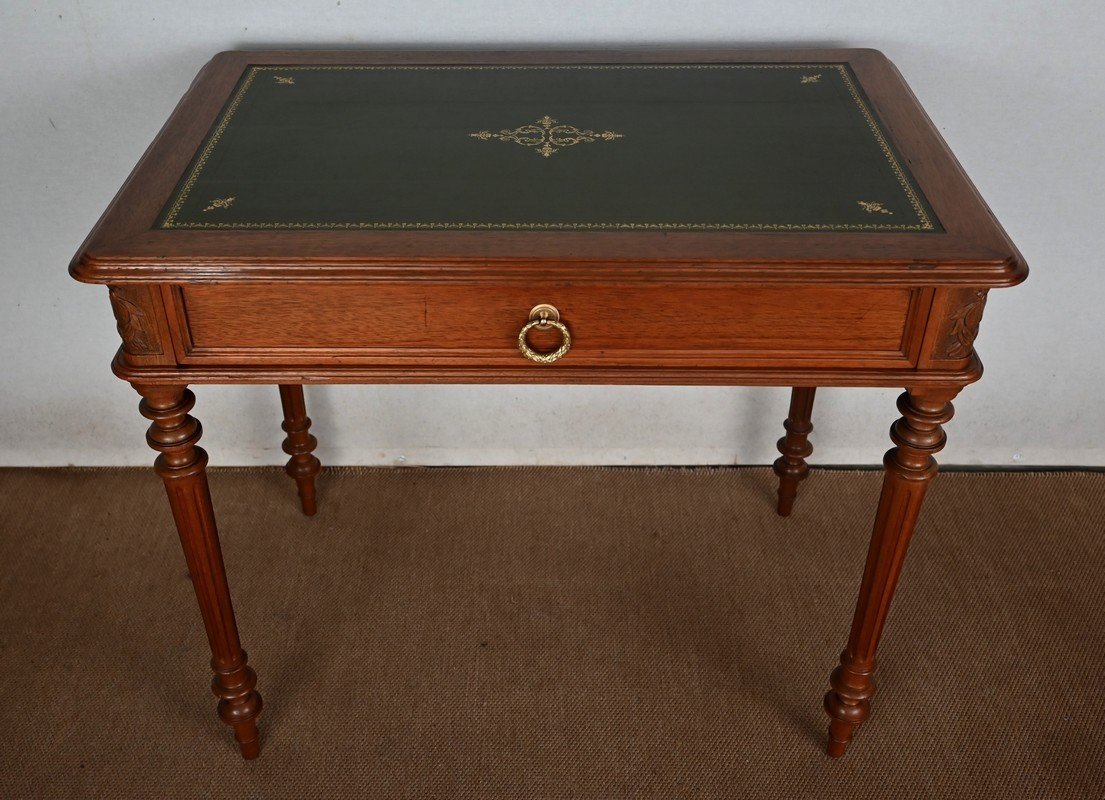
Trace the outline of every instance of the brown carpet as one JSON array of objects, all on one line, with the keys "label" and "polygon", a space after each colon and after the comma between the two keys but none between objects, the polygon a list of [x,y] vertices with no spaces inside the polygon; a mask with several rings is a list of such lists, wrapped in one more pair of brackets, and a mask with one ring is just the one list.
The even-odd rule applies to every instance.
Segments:
[{"label": "brown carpet", "polygon": [[265,699],[262,758],[243,763],[213,709],[206,643],[160,482],[147,470],[0,470],[0,797],[510,798],[1099,798],[1105,796],[1105,474],[943,474],[931,492],[884,639],[875,712],[842,761],[824,757],[823,690],[846,635],[880,478],[874,471],[816,471],[804,485],[793,518],[773,514],[774,478],[767,469],[584,469],[328,470],[321,476],[321,511],[314,520],[299,516],[292,483],[277,469],[214,470],[212,484],[241,631]]}]

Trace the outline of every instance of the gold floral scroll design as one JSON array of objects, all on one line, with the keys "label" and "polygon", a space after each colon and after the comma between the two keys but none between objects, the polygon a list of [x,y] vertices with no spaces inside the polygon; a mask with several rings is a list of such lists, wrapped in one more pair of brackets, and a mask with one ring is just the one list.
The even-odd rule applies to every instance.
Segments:
[{"label": "gold floral scroll design", "polygon": [[623,134],[608,130],[599,132],[588,129],[580,129],[574,126],[560,123],[549,115],[545,115],[533,124],[524,125],[514,129],[505,129],[495,132],[484,130],[468,134],[474,138],[483,141],[495,139],[534,148],[537,153],[546,158],[550,157],[561,149],[579,144],[600,141],[612,141],[623,137]]},{"label": "gold floral scroll design", "polygon": [[219,209],[229,209],[237,197],[233,196],[230,196],[223,198],[218,198],[211,200],[207,206],[203,210],[203,212],[208,212]]},{"label": "gold floral scroll design", "polygon": [[869,214],[878,214],[891,215],[894,213],[885,207],[881,202],[871,201],[857,201],[857,203],[863,210]]},{"label": "gold floral scroll design", "polygon": [[274,80],[276,84],[283,85],[295,85],[295,81],[294,77],[288,76],[274,76]]},{"label": "gold floral scroll design", "polygon": [[802,84],[808,84],[819,83],[821,79],[821,73],[816,74],[804,75],[799,79]]}]

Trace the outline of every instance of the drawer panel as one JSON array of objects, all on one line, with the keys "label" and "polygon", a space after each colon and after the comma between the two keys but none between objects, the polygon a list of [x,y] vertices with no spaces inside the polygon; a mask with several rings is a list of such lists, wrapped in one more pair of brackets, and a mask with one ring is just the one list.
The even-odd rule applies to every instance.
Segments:
[{"label": "drawer panel", "polygon": [[[582,366],[814,364],[851,362],[863,366],[904,366],[914,362],[930,292],[900,287],[743,286],[555,285],[499,285],[447,283],[279,284],[250,283],[180,286],[171,291],[180,360],[184,363],[361,363],[515,366],[530,364],[518,351],[516,339],[534,304],[549,303],[558,309],[573,338],[570,352],[554,365],[533,367],[547,369]],[[556,331],[534,330],[529,341],[536,350],[553,350],[558,344]]]}]

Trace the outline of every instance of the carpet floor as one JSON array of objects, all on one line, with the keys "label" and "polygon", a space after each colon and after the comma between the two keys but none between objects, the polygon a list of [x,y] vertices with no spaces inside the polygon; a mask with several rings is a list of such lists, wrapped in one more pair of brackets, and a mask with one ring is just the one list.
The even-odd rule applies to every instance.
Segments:
[{"label": "carpet floor", "polygon": [[278,469],[212,469],[211,481],[241,633],[265,699],[260,759],[244,763],[214,711],[206,642],[160,481],[150,471],[115,469],[0,470],[0,797],[7,798],[572,798],[1102,798],[1105,789],[1105,473],[943,473],[932,486],[884,637],[874,712],[843,760],[825,757],[822,696],[846,635],[881,477],[876,471],[814,470],[790,519],[773,514],[774,476],[766,469],[348,469],[322,473],[318,517],[300,516],[292,482]]}]

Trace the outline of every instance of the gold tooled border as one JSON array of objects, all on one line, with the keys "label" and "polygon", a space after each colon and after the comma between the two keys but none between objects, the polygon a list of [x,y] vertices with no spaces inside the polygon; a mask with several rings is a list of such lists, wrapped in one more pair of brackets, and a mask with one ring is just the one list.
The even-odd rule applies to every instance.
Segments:
[{"label": "gold tooled border", "polygon": [[[297,230],[320,229],[432,230],[672,230],[695,231],[859,231],[872,230],[895,231],[932,231],[936,228],[879,125],[844,64],[789,64],[664,64],[556,65],[295,65],[251,66],[220,118],[158,227],[164,229],[278,229]],[[917,225],[866,223],[822,224],[660,223],[532,223],[464,222],[291,222],[255,223],[199,222],[177,223],[176,218],[223,133],[258,74],[262,72],[393,70],[561,70],[617,69],[833,69],[838,71],[845,86],[863,116],[920,221]]]}]

